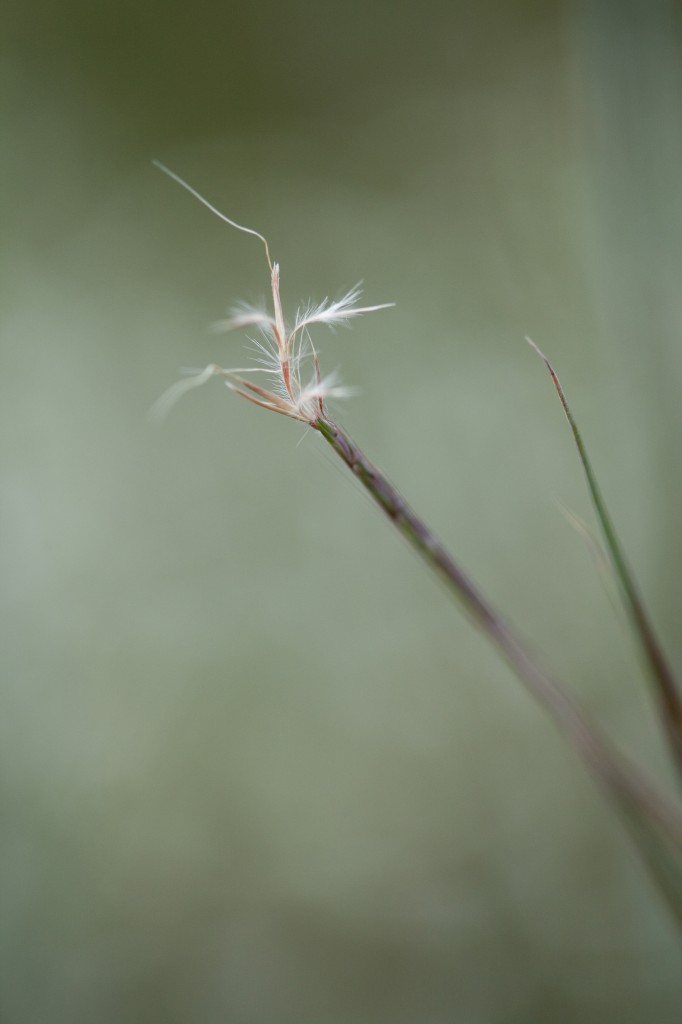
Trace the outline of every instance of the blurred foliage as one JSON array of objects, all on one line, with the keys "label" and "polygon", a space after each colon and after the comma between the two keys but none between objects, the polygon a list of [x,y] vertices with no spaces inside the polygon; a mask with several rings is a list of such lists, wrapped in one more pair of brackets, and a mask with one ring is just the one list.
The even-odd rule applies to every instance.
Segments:
[{"label": "blurred foliage", "polygon": [[0,1018],[9,1022],[383,1022],[676,1021],[680,1003],[679,940],[617,823],[538,710],[326,454],[319,440],[230,396],[217,384],[187,398],[160,432],[150,429],[145,412],[182,366],[243,361],[243,338],[215,338],[203,329],[234,300],[267,292],[261,248],[230,230],[149,166],[160,157],[233,217],[268,234],[289,304],[338,292],[363,277],[368,302],[397,300],[397,309],[317,341],[324,365],[364,391],[341,415],[351,431],[608,730],[665,782],[669,780],[635,647],[620,629],[587,556],[553,504],[556,496],[589,520],[588,497],[552,390],[522,338],[529,333],[551,357],[569,391],[620,533],[674,664],[682,664],[679,624],[682,504],[680,430],[681,69],[678,7],[668,2],[358,3],[94,4],[6,3],[0,64],[2,208],[2,681],[0,691]]}]

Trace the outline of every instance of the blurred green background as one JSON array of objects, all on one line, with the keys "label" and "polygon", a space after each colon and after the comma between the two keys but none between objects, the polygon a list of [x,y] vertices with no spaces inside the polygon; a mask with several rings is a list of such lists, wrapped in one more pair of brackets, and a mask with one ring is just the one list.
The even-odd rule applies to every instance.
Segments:
[{"label": "blurred green background", "polygon": [[284,304],[337,294],[364,278],[366,301],[398,304],[333,335],[315,335],[323,365],[363,391],[336,414],[609,732],[666,784],[670,783],[635,650],[603,591],[585,548],[555,506],[556,497],[592,521],[577,460],[545,370],[522,340],[529,333],[558,365],[628,551],[673,661],[682,665],[679,625],[682,488],[680,473],[682,72],[679,5],[663,0],[423,2],[96,3],[5,0],[0,68],[2,124],[2,674],[0,693],[0,1019],[9,1022],[229,1022],[233,1024],[404,1024],[679,1021],[682,944],[619,824],[551,726],[317,438],[230,395],[217,383],[187,397],[158,431],[146,411],[183,366],[243,365],[245,339],[205,331],[235,299],[259,299],[269,282],[258,242],[229,229],[149,164],[160,158],[233,217],[266,233],[283,270]]}]

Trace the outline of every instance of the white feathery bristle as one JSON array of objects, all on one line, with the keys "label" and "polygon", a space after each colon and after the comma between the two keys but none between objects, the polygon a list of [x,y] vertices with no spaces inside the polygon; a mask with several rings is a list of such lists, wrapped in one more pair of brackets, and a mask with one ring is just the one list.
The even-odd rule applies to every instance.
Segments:
[{"label": "white feathery bristle", "polygon": [[202,371],[191,371],[192,375],[175,382],[157,399],[150,409],[148,415],[150,420],[158,423],[163,421],[180,399],[192,389],[202,386],[215,375],[224,372],[214,364],[210,364]]},{"label": "white feathery bristle", "polygon": [[210,326],[211,333],[221,333],[256,326],[271,333],[275,325],[272,317],[264,310],[247,305],[241,305],[232,310],[227,318],[213,322]]},{"label": "white feathery bristle", "polygon": [[337,300],[331,301],[326,298],[317,304],[311,304],[298,310],[294,327],[290,334],[290,340],[300,331],[316,323],[321,323],[331,327],[343,324],[350,319],[363,314],[391,307],[395,303],[388,303],[365,307],[355,305],[362,294],[360,282],[343,296]]}]

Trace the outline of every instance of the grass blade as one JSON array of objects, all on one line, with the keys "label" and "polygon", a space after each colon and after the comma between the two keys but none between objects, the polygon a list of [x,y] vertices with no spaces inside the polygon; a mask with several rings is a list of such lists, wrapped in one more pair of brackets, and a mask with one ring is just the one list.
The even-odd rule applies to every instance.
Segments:
[{"label": "grass blade", "polygon": [[658,712],[674,763],[682,776],[682,700],[677,682],[648,616],[601,492],[583,440],[557,374],[549,360],[531,339],[526,339],[546,365],[572,432],[585,475],[590,495],[619,584],[624,601],[644,653],[656,691]]}]

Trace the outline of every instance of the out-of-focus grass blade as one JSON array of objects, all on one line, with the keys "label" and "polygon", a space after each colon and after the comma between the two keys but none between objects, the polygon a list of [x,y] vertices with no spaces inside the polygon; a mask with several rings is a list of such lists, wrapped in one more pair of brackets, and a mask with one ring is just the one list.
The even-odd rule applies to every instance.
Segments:
[{"label": "out-of-focus grass blade", "polygon": [[[621,799],[616,800],[624,821],[653,880],[677,921],[682,927],[682,849],[668,831],[662,830],[647,812],[646,798],[641,802]],[[593,530],[580,516],[562,502],[557,500],[558,507],[569,523],[584,541],[618,620],[627,627],[627,614],[619,597],[618,585],[613,564]]]},{"label": "out-of-focus grass blade", "polygon": [[630,808],[622,814],[625,823],[629,829],[639,853],[659,891],[679,925],[682,926],[682,860],[679,849],[669,842],[669,838],[652,828],[651,822],[645,817]]},{"label": "out-of-focus grass blade", "polygon": [[[594,531],[587,523],[584,518],[570,508],[557,498],[555,502],[557,508],[568,524],[573,527],[587,548],[595,568],[607,594],[609,602],[613,603],[617,595],[612,566],[608,556],[602,547]],[[623,615],[623,610],[620,601],[614,606],[617,614]]]},{"label": "out-of-focus grass blade", "polygon": [[647,614],[600,490],[585,446],[557,374],[549,360],[531,339],[527,338],[528,342],[544,362],[550,374],[572,432],[586,478],[591,497],[628,612],[646,657],[655,686],[659,713],[674,763],[682,775],[682,700],[677,682]]},{"label": "out-of-focus grass blade", "polygon": [[598,538],[585,520],[561,501],[556,499],[557,506],[568,522],[579,535],[584,542],[592,559],[609,601],[619,622],[627,627],[628,621],[622,603],[612,563]]}]

